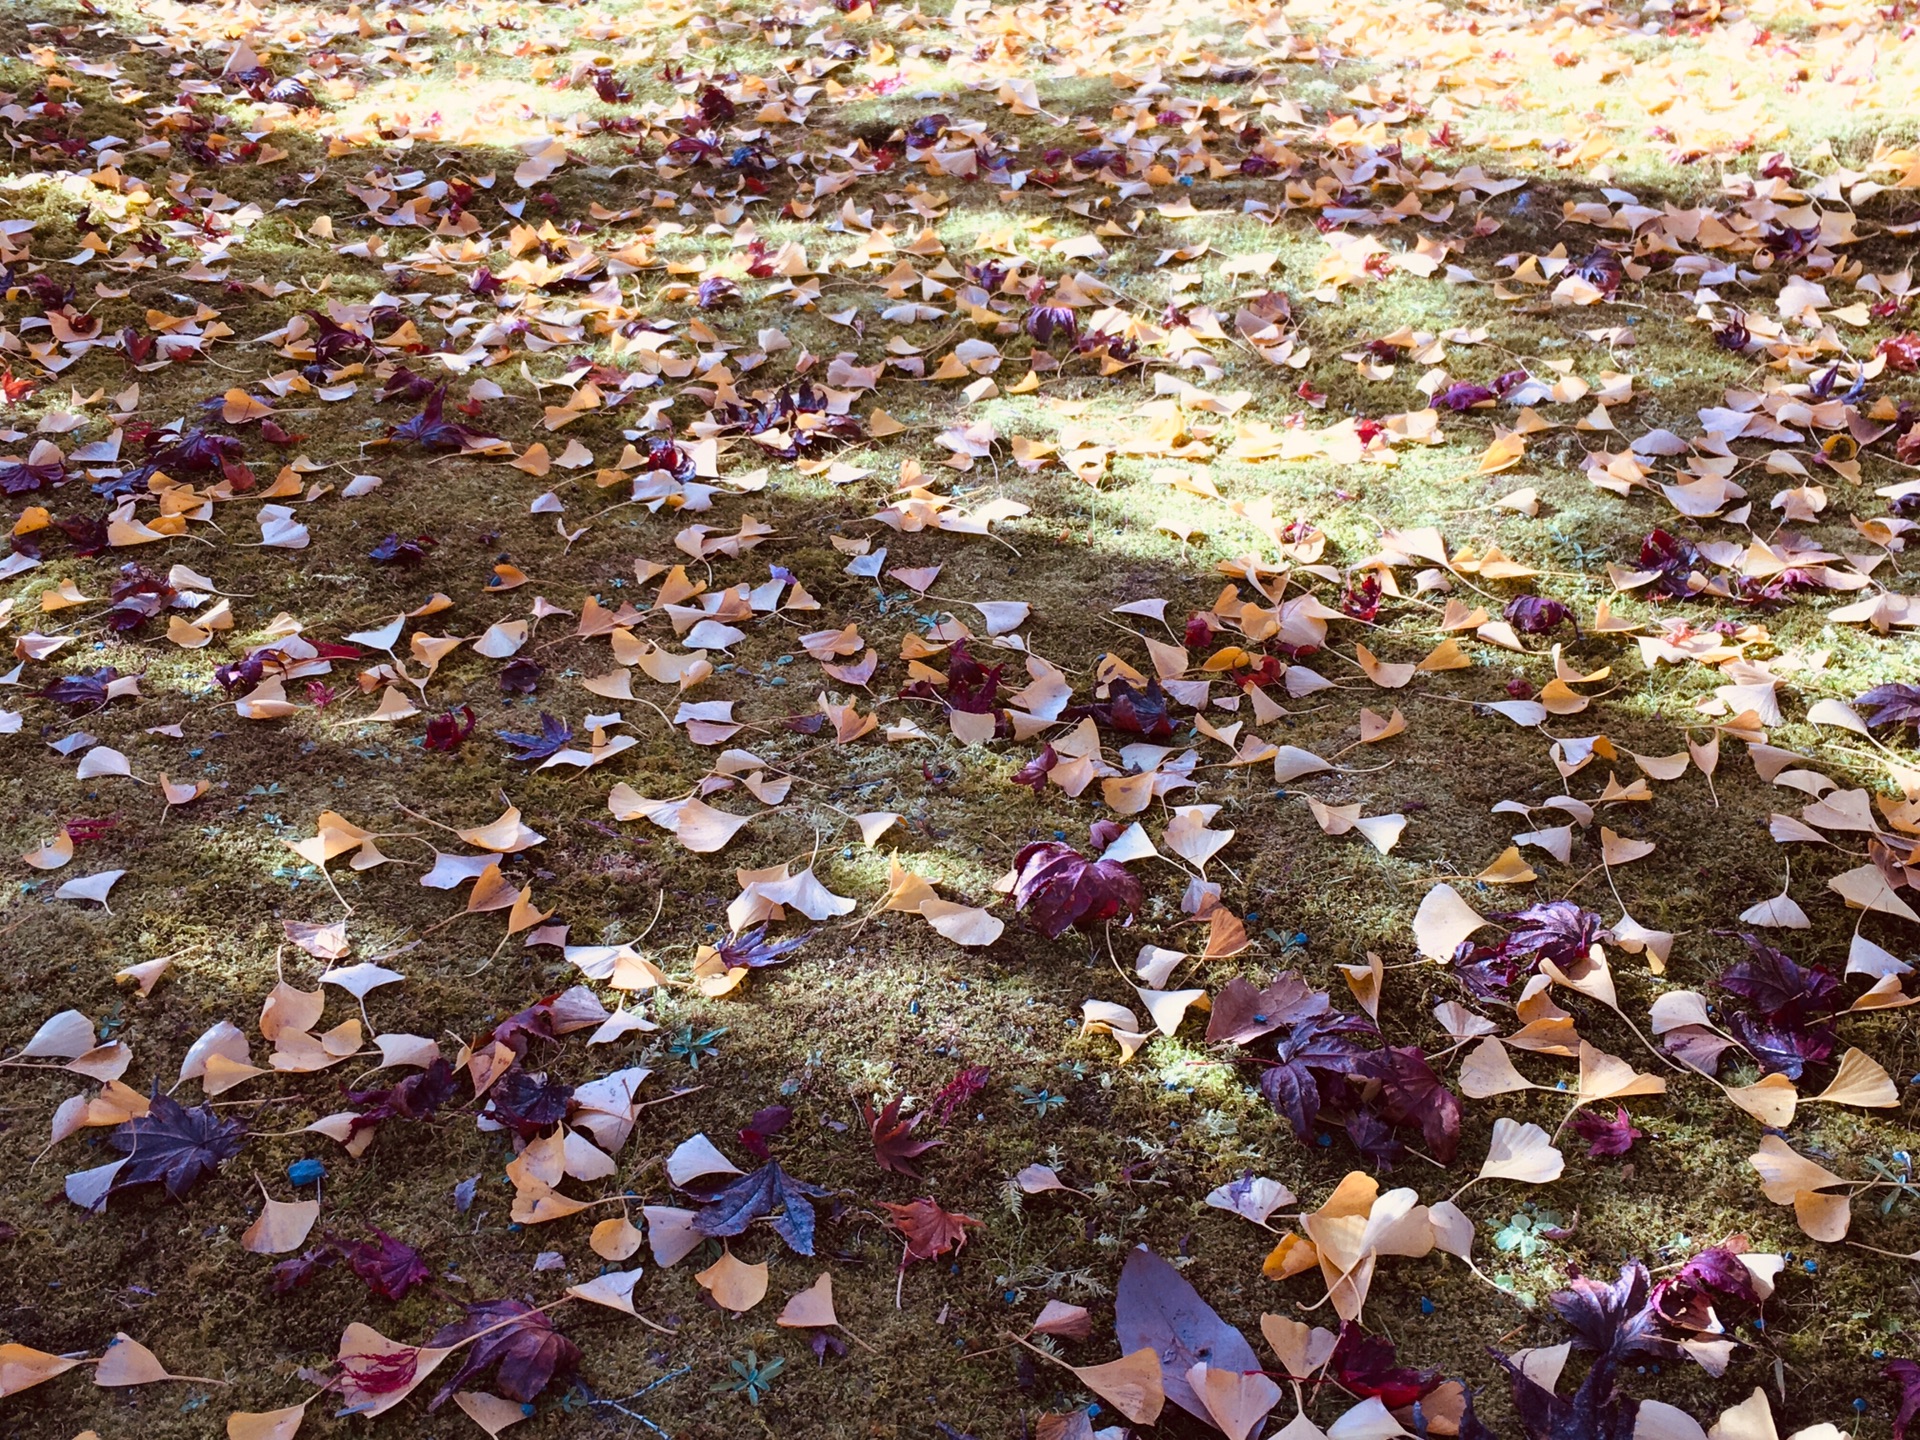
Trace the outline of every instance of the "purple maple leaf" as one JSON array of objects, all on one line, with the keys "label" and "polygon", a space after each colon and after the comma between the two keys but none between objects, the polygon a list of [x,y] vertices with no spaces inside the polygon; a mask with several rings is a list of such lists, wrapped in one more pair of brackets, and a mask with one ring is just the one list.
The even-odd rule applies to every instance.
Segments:
[{"label": "purple maple leaf", "polygon": [[1607,1117],[1591,1109],[1583,1109],[1577,1112],[1572,1121],[1572,1128],[1582,1141],[1589,1144],[1589,1158],[1617,1157],[1627,1154],[1635,1141],[1645,1135],[1632,1125],[1630,1114],[1616,1104],[1614,1116]]},{"label": "purple maple leaf", "polygon": [[1049,939],[1058,939],[1069,927],[1091,932],[1103,921],[1122,916],[1129,922],[1143,900],[1139,881],[1118,862],[1091,859],[1062,842],[1049,841],[1028,845],[1015,856],[1017,910],[1032,909],[1034,921]]}]

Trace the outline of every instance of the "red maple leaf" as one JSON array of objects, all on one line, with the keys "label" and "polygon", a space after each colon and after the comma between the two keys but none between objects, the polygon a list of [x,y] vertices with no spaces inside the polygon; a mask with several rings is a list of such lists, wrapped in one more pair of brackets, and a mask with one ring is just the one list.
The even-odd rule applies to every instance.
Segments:
[{"label": "red maple leaf", "polygon": [[931,1196],[903,1205],[881,1202],[892,1217],[890,1223],[905,1239],[906,1245],[901,1268],[917,1260],[928,1260],[963,1247],[967,1239],[967,1227],[981,1227],[982,1222],[963,1214],[945,1211]]},{"label": "red maple leaf", "polygon": [[882,1168],[918,1179],[921,1173],[909,1162],[944,1142],[937,1140],[914,1140],[911,1135],[927,1113],[923,1111],[902,1121],[900,1114],[901,1099],[896,1097],[877,1112],[870,1105],[862,1104],[863,1115],[870,1129],[875,1159]]}]

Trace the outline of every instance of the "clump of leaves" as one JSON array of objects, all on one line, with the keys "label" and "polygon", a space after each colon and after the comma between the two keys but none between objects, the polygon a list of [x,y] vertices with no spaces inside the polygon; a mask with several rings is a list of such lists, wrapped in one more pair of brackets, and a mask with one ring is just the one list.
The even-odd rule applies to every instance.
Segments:
[{"label": "clump of leaves", "polygon": [[163,1184],[169,1197],[178,1200],[243,1148],[248,1129],[240,1120],[222,1116],[207,1103],[188,1109],[166,1095],[155,1092],[146,1115],[129,1118],[107,1136],[110,1147],[128,1156],[112,1180],[111,1193],[149,1184]]},{"label": "clump of leaves", "polygon": [[825,391],[804,380],[796,385],[783,384],[769,395],[742,401],[730,401],[714,407],[712,421],[729,432],[754,437],[779,432],[787,437],[785,445],[767,447],[772,454],[792,460],[827,443],[865,440],[866,427],[856,415],[832,412],[833,399]]},{"label": "clump of leaves", "polygon": [[1262,991],[1238,976],[1221,989],[1209,1021],[1208,1040],[1244,1048],[1279,1031],[1270,1060],[1250,1050],[1246,1056],[1260,1067],[1259,1086],[1269,1103],[1288,1119],[1300,1143],[1312,1143],[1323,1118],[1341,1124],[1356,1147],[1385,1170],[1405,1154],[1398,1130],[1418,1130],[1434,1159],[1450,1163],[1459,1145],[1461,1117],[1458,1098],[1442,1083],[1417,1047],[1371,1048],[1365,1041],[1378,1032],[1368,1019],[1333,1011],[1327,994],[1311,990],[1294,972],[1282,972]]},{"label": "clump of leaves", "polygon": [[[1000,679],[1004,666],[985,667],[972,655],[964,639],[955,643],[947,657],[948,665],[946,684],[943,690],[926,679],[913,681],[902,689],[901,694],[908,697],[939,701],[952,711],[980,714],[995,713],[999,707]],[[1004,735],[1012,734],[1007,721],[1003,715],[997,722],[996,730]]]},{"label": "clump of leaves", "polygon": [[1512,927],[1504,937],[1486,946],[1463,941],[1453,958],[1452,972],[1475,994],[1485,998],[1502,997],[1519,975],[1545,959],[1564,969],[1584,963],[1593,945],[1607,932],[1602,917],[1567,900],[1540,903],[1517,912],[1496,913],[1487,918]]},{"label": "clump of leaves", "polygon": [[1704,563],[1696,546],[1657,527],[1643,540],[1639,556],[1639,569],[1653,571],[1656,577],[1647,588],[1649,593],[1670,599],[1690,599],[1694,593],[1688,577]]},{"label": "clump of leaves", "polygon": [[1017,910],[1032,910],[1034,921],[1049,939],[1057,939],[1071,927],[1091,934],[1101,923],[1119,917],[1130,921],[1143,901],[1140,882],[1117,861],[1091,859],[1063,842],[1049,841],[1027,845],[1015,857],[1016,886],[1014,891]]},{"label": "clump of leaves", "polygon": [[115,632],[126,633],[137,631],[166,608],[178,594],[177,589],[164,578],[153,574],[137,563],[130,562],[122,566],[120,575],[109,591],[111,605],[107,613],[107,623]]}]

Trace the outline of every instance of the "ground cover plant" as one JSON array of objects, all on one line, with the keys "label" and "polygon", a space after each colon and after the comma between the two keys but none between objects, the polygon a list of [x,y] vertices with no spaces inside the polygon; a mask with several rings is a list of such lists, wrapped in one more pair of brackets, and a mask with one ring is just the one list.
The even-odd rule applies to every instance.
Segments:
[{"label": "ground cover plant", "polygon": [[424,1435],[1199,1436],[1902,1440],[1920,1405],[1920,1190],[1911,1157],[1920,917],[1920,617],[1909,542],[1920,522],[1919,15],[1856,0],[1088,3],[75,3],[0,12],[0,640],[0,1423],[19,1437]]}]

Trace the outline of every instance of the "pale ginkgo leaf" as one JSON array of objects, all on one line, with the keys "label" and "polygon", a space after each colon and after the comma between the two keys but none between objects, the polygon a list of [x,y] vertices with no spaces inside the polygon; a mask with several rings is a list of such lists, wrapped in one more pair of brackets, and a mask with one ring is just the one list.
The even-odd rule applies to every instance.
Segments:
[{"label": "pale ginkgo leaf", "polygon": [[1488,1156],[1477,1176],[1477,1180],[1504,1179],[1530,1184],[1544,1184],[1558,1179],[1564,1171],[1564,1156],[1553,1145],[1546,1131],[1531,1122],[1521,1123],[1503,1117],[1495,1120]]}]

